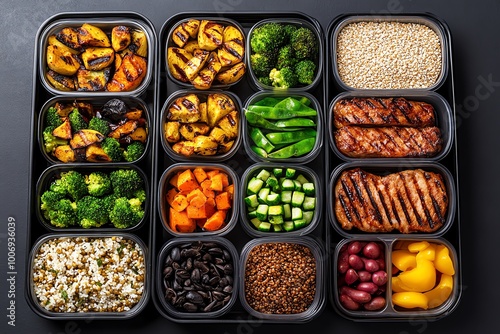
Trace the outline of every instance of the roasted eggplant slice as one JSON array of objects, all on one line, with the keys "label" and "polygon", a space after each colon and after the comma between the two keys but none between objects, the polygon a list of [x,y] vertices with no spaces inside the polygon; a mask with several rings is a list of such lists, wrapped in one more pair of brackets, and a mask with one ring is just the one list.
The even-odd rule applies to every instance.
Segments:
[{"label": "roasted eggplant slice", "polygon": [[78,30],[70,27],[65,27],[67,28],[63,28],[60,32],[56,34],[56,39],[65,45],[72,49],[79,51],[83,51],[82,47],[79,42],[78,36],[79,34]]},{"label": "roasted eggplant slice", "polygon": [[81,55],[81,57],[85,67],[87,70],[98,71],[103,69],[112,65],[115,58],[115,53],[112,48],[94,47],[88,47]]},{"label": "roasted eggplant slice", "polygon": [[223,41],[223,36],[224,26],[221,24],[214,21],[206,20],[202,20],[200,24],[198,35],[198,43],[201,49],[211,51],[217,48],[222,45]]},{"label": "roasted eggplant slice", "polygon": [[80,67],[80,64],[77,56],[68,51],[64,51],[60,49],[55,45],[49,45],[46,50],[47,64],[50,69],[62,75],[68,76],[72,76],[77,72]]},{"label": "roasted eggplant slice", "polygon": [[205,90],[209,89],[214,81],[215,77],[222,67],[221,62],[220,62],[216,52],[212,51],[210,54],[205,66],[192,81],[192,83],[196,89]]},{"label": "roasted eggplant slice", "polygon": [[169,47],[167,51],[167,59],[169,70],[171,74],[174,78],[183,82],[190,82],[185,73],[184,69],[186,65],[193,55],[185,50],[181,48]]},{"label": "roasted eggplant slice", "polygon": [[177,98],[174,102],[169,108],[167,115],[167,119],[170,121],[178,121],[184,123],[194,123],[200,121],[200,112],[199,108],[200,102],[198,97],[194,94],[189,94],[179,98]]},{"label": "roasted eggplant slice", "polygon": [[148,43],[146,34],[142,31],[134,30],[132,32],[132,39],[131,43],[129,47],[132,51],[133,52],[139,56],[143,57],[147,57],[148,49]]},{"label": "roasted eggplant slice", "polygon": [[48,70],[46,74],[47,79],[53,87],[59,90],[64,91],[73,91],[77,88],[75,88],[75,83],[72,77],[65,76],[58,73],[52,70]]},{"label": "roasted eggplant slice", "polygon": [[198,73],[203,67],[207,61],[210,53],[208,51],[200,50],[196,50],[193,54],[193,55],[186,64],[184,68],[184,72],[186,76],[190,81],[194,79],[197,75]]},{"label": "roasted eggplant slice", "polygon": [[127,106],[123,100],[116,98],[108,101],[104,104],[101,110],[101,116],[115,122],[119,122],[124,116],[128,111],[128,110]]},{"label": "roasted eggplant slice", "polygon": [[217,74],[216,79],[216,80],[222,84],[226,85],[234,83],[238,81],[244,74],[246,70],[246,67],[244,62],[240,62],[226,70],[222,70]]},{"label": "roasted eggplant slice", "polygon": [[225,116],[236,109],[235,105],[232,99],[227,96],[228,95],[217,93],[208,95],[207,102],[208,125],[212,128]]},{"label": "roasted eggplant slice", "polygon": [[113,27],[111,34],[111,44],[114,51],[119,52],[127,48],[130,44],[132,40],[132,38],[130,30],[127,26],[120,25],[118,26]]},{"label": "roasted eggplant slice", "polygon": [[108,81],[110,76],[110,71],[109,67],[99,71],[91,71],[84,69],[79,69],[77,72],[77,91],[101,91],[105,89],[107,81]]},{"label": "roasted eggplant slice", "polygon": [[103,141],[105,137],[100,133],[97,131],[88,129],[84,129],[84,130],[77,131],[73,136],[70,141],[70,146],[74,149],[86,147],[95,143],[98,143]]},{"label": "roasted eggplant slice", "polygon": [[98,27],[87,23],[84,23],[78,30],[78,41],[80,45],[86,47],[90,46],[99,47],[112,47],[108,37],[104,31]]},{"label": "roasted eggplant slice", "polygon": [[72,149],[70,145],[62,145],[56,147],[53,153],[54,157],[55,157],[60,161],[66,163],[73,162],[77,161],[77,157],[74,150]]},{"label": "roasted eggplant slice", "polygon": [[112,91],[116,92],[123,91],[129,91],[135,89],[139,86],[146,75],[147,71],[147,65],[146,61],[143,57],[133,54],[127,54],[123,59],[121,65],[114,75],[110,82],[106,86],[108,91]]}]

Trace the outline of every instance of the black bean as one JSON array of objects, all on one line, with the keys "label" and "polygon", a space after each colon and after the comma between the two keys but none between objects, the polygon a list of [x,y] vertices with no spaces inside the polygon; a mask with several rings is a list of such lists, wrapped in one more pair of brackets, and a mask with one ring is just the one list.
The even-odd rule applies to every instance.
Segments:
[{"label": "black bean", "polygon": [[233,266],[231,264],[227,264],[223,267],[223,271],[225,275],[229,275],[233,274]]},{"label": "black bean", "polygon": [[170,254],[173,261],[176,262],[180,260],[181,259],[180,255],[180,251],[179,248],[175,247],[174,247],[171,252]]},{"label": "black bean", "polygon": [[203,303],[203,297],[198,293],[194,291],[189,291],[186,295],[186,300],[194,304],[199,304]]},{"label": "black bean", "polygon": [[230,285],[229,285],[225,287],[224,286],[223,292],[228,293],[232,293],[233,289],[234,288]]},{"label": "black bean", "polygon": [[182,308],[188,312],[196,312],[198,309],[198,307],[194,304],[187,302],[182,305]]}]

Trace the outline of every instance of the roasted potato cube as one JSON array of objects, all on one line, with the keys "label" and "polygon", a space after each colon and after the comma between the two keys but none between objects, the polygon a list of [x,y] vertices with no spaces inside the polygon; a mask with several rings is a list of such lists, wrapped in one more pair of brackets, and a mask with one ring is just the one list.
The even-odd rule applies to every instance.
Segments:
[{"label": "roasted potato cube", "polygon": [[105,32],[98,27],[87,23],[84,23],[78,30],[78,41],[81,46],[109,47],[112,47],[108,37]]},{"label": "roasted potato cube", "polygon": [[180,134],[179,130],[180,126],[180,123],[176,121],[171,121],[173,122],[167,122],[164,124],[164,128],[165,138],[169,143],[175,143],[179,141],[180,141]]},{"label": "roasted potato cube", "polygon": [[79,51],[83,51],[82,47],[79,42],[78,37],[78,30],[70,27],[65,27],[67,28],[63,28],[60,32],[56,34],[56,39],[65,45],[72,49]]},{"label": "roasted potato cube", "polygon": [[227,42],[223,43],[222,47],[218,49],[218,56],[223,67],[224,66],[231,66],[238,63],[242,61],[244,56],[244,50],[245,50],[244,46],[241,42],[237,40]]},{"label": "roasted potato cube", "polygon": [[130,120],[139,120],[142,116],[143,112],[141,109],[135,108],[134,108],[125,113],[124,117]]},{"label": "roasted potato cube", "polygon": [[222,129],[218,127],[214,127],[210,132],[209,136],[213,138],[216,142],[220,144],[226,141],[226,132],[222,130]]},{"label": "roasted potato cube", "polygon": [[138,128],[138,121],[134,120],[127,120],[126,122],[119,126],[108,134],[108,137],[113,137],[111,138],[119,139],[131,134],[132,133]]},{"label": "roasted potato cube", "polygon": [[167,115],[167,119],[170,121],[179,121],[183,123],[191,123],[198,122],[200,118],[200,114],[199,105],[200,105],[199,98],[194,94],[187,94],[187,95],[177,98],[174,102],[169,108]]},{"label": "roasted potato cube", "polygon": [[208,95],[207,102],[208,124],[211,128],[215,126],[219,121],[223,117],[236,109],[234,102],[228,95],[220,93],[216,93]]},{"label": "roasted potato cube", "polygon": [[54,106],[57,111],[55,112],[61,117],[67,117],[72,110],[73,112],[74,106],[74,104],[63,104],[59,102],[56,102],[55,106]]},{"label": "roasted potato cube", "polygon": [[90,121],[90,119],[96,115],[96,112],[95,112],[92,104],[90,103],[79,101],[75,101],[73,104],[74,107],[78,108],[79,113],[88,121]]},{"label": "roasted potato cube", "polygon": [[66,118],[62,124],[57,127],[53,130],[52,135],[59,138],[66,139],[68,140],[72,138],[72,134],[71,125],[69,119]]},{"label": "roasted potato cube", "polygon": [[223,42],[236,41],[240,42],[238,43],[244,45],[244,37],[242,33],[237,27],[230,25],[229,25],[224,28],[223,35]]},{"label": "roasted potato cube", "polygon": [[172,150],[175,152],[184,156],[191,156],[194,152],[194,142],[188,141],[179,141],[172,146]]},{"label": "roasted potato cube", "polygon": [[218,143],[212,138],[208,136],[200,135],[195,137],[193,141],[194,143],[194,152],[201,155],[214,155],[217,153]]},{"label": "roasted potato cube", "polygon": [[198,75],[192,80],[192,83],[196,89],[205,90],[210,88],[217,74],[220,70],[222,66],[216,53],[213,50],[210,54],[205,67],[199,71]]},{"label": "roasted potato cube", "polygon": [[111,162],[112,160],[107,153],[103,150],[101,146],[97,144],[92,144],[87,147],[85,153],[85,157],[87,161],[92,162]]},{"label": "roasted potato cube", "polygon": [[73,136],[73,137],[70,141],[70,146],[74,149],[86,147],[95,143],[99,143],[103,141],[105,137],[100,133],[97,131],[88,129],[84,129],[84,130],[77,131]]},{"label": "roasted potato cube", "polygon": [[196,50],[193,54],[193,55],[186,64],[183,70],[186,76],[190,81],[194,79],[197,75],[198,73],[203,67],[207,61],[210,53],[208,51],[200,50]]},{"label": "roasted potato cube", "polygon": [[143,127],[139,127],[129,135],[130,139],[131,139],[134,141],[139,141],[143,143],[146,143],[147,139],[147,132],[145,128]]},{"label": "roasted potato cube", "polygon": [[80,66],[77,56],[68,51],[64,51],[60,49],[55,45],[50,45],[47,47],[46,54],[47,64],[50,69],[58,73],[63,75],[70,76],[74,75],[78,70]]},{"label": "roasted potato cube", "polygon": [[167,53],[168,67],[170,72],[173,77],[174,78],[183,82],[188,82],[189,80],[186,75],[184,69],[189,60],[192,58],[192,54],[183,49],[174,47],[170,47],[167,49]]},{"label": "roasted potato cube", "polygon": [[223,154],[229,152],[229,150],[233,147],[234,143],[234,140],[232,141],[221,143],[219,144],[218,151],[219,154]]},{"label": "roasted potato cube", "polygon": [[46,74],[46,77],[50,84],[55,88],[62,91],[74,91],[75,89],[75,83],[73,79],[73,78],[66,76],[60,74],[52,70],[48,70]]},{"label": "roasted potato cube", "polygon": [[115,73],[120,67],[123,59],[121,55],[119,53],[115,53],[114,69]]},{"label": "roasted potato cube", "polygon": [[195,38],[197,37],[200,25],[200,21],[196,19],[190,19],[187,21],[182,23],[183,28],[188,32],[191,38]]},{"label": "roasted potato cube", "polygon": [[186,44],[188,41],[190,36],[188,31],[185,30],[182,24],[181,24],[176,27],[172,33],[172,40],[179,48],[183,48]]},{"label": "roasted potato cube", "polygon": [[84,65],[87,70],[98,71],[103,69],[111,65],[115,58],[115,53],[112,48],[92,47],[88,47],[81,55]]},{"label": "roasted potato cube", "polygon": [[181,124],[179,131],[182,136],[185,140],[193,141],[195,137],[206,134],[210,131],[210,127],[204,123],[196,122],[198,123],[189,123]]},{"label": "roasted potato cube", "polygon": [[74,162],[77,160],[76,154],[70,145],[61,145],[56,147],[53,153],[54,157],[55,157],[60,161],[65,163]]},{"label": "roasted potato cube", "polygon": [[224,26],[221,24],[214,21],[206,20],[202,20],[199,27],[198,36],[198,43],[201,49],[209,51],[215,50],[217,48],[222,45],[223,41],[223,36]]},{"label": "roasted potato cube", "polygon": [[48,44],[51,45],[57,46],[58,49],[64,52],[69,52],[73,54],[77,55],[81,52],[78,50],[76,50],[70,47],[59,41],[56,37],[56,35],[50,35],[48,39]]},{"label": "roasted potato cube", "polygon": [[91,71],[84,69],[79,69],[77,72],[77,91],[100,91],[104,90],[109,79],[110,75],[110,71],[109,67],[99,71]]},{"label": "roasted potato cube", "polygon": [[236,111],[232,111],[232,112],[225,116],[218,122],[218,126],[226,133],[227,140],[233,139],[237,137],[238,133],[239,115],[240,114]]},{"label": "roasted potato cube", "polygon": [[199,104],[200,116],[199,122],[203,122],[208,124],[208,118],[207,103],[205,102]]},{"label": "roasted potato cube", "polygon": [[106,87],[108,91],[112,91],[116,92],[123,91],[130,91],[136,89],[141,83],[146,75],[147,71],[147,65],[146,61],[143,57],[133,54],[127,54],[123,59],[121,65],[118,69],[114,74],[112,78]]},{"label": "roasted potato cube", "polygon": [[198,44],[198,41],[196,40],[191,40],[186,43],[186,44],[183,48],[183,49],[191,54],[193,54],[196,50],[200,50],[201,49]]},{"label": "roasted potato cube", "polygon": [[246,70],[245,62],[241,62],[236,64],[228,69],[224,70],[222,70],[217,74],[216,79],[216,80],[222,84],[226,85],[234,83],[238,81],[244,74]]},{"label": "roasted potato cube", "polygon": [[127,48],[130,44],[132,39],[130,30],[127,26],[120,25],[118,26],[113,27],[111,34],[111,44],[114,51],[118,52],[123,50]]},{"label": "roasted potato cube", "polygon": [[148,44],[147,37],[144,31],[134,30],[132,32],[132,39],[131,43],[129,47],[133,52],[142,57],[147,57],[148,51]]}]

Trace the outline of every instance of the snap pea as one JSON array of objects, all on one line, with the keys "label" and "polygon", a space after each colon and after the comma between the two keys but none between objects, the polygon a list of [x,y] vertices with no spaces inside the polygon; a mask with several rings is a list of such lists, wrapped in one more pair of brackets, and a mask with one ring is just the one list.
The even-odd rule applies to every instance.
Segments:
[{"label": "snap pea", "polygon": [[300,100],[292,97],[288,97],[275,104],[274,107],[279,108],[284,108],[289,110],[293,110],[293,111],[310,109],[315,110],[307,106],[310,104],[310,100],[305,97],[301,97]]},{"label": "snap pea", "polygon": [[252,104],[252,105],[259,106],[264,106],[273,107],[283,99],[272,97],[266,97],[262,99]]},{"label": "snap pea", "polygon": [[256,153],[259,156],[263,158],[267,158],[268,155],[266,151],[263,149],[254,145],[251,145],[251,147],[252,151]]},{"label": "snap pea", "polygon": [[265,136],[259,128],[252,128],[250,134],[250,136],[254,143],[259,147],[263,149],[268,153],[272,152],[275,148],[275,147]]},{"label": "snap pea", "polygon": [[315,144],[316,138],[315,137],[311,138],[307,138],[278,150],[268,154],[268,158],[281,158],[279,159],[289,158],[295,156],[300,156],[309,153],[313,148]]},{"label": "snap pea", "polygon": [[277,132],[267,133],[266,136],[272,144],[287,144],[294,143],[307,138],[316,137],[317,133],[315,130],[309,129],[304,130],[291,132]]},{"label": "snap pea", "polygon": [[279,128],[300,127],[316,127],[316,123],[312,120],[307,118],[293,118],[291,119],[281,120],[274,122],[274,126],[278,127]]},{"label": "snap pea", "polygon": [[245,112],[245,116],[248,123],[252,126],[270,130],[279,131],[295,131],[299,129],[297,127],[293,128],[285,128],[276,126],[275,124],[267,120],[261,116],[254,112],[247,110]]},{"label": "snap pea", "polygon": [[298,110],[291,110],[286,108],[278,107],[274,107],[255,105],[250,105],[247,109],[257,114],[266,119],[280,120],[284,119],[288,119],[298,117],[316,116],[317,114],[316,110],[310,108]]}]

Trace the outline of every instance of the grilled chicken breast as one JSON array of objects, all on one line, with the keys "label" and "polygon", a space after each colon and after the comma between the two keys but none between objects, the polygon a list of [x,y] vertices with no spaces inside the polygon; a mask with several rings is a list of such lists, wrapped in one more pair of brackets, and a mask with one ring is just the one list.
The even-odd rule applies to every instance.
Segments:
[{"label": "grilled chicken breast", "polygon": [[336,145],[340,152],[347,156],[354,158],[389,158],[412,157],[430,157],[439,153],[442,148],[442,141],[439,128],[435,127],[416,128],[408,127],[375,127],[371,128],[356,126],[345,126],[335,131],[334,137]]},{"label": "grilled chicken breast", "polygon": [[385,232],[398,231],[402,233],[425,232],[434,232],[443,226],[448,206],[448,196],[442,176],[439,174],[418,169],[414,170],[407,170],[385,176],[378,176],[358,168],[344,171],[337,181],[334,191],[335,198],[334,209],[337,220],[344,230],[350,230],[354,228],[367,232]]},{"label": "grilled chicken breast", "polygon": [[431,126],[435,124],[434,106],[424,102],[410,101],[400,97],[394,98],[367,98],[353,97],[351,98],[342,99],[335,104],[333,109],[334,115],[334,126],[337,128],[347,125],[382,126],[399,126],[422,127]]}]

